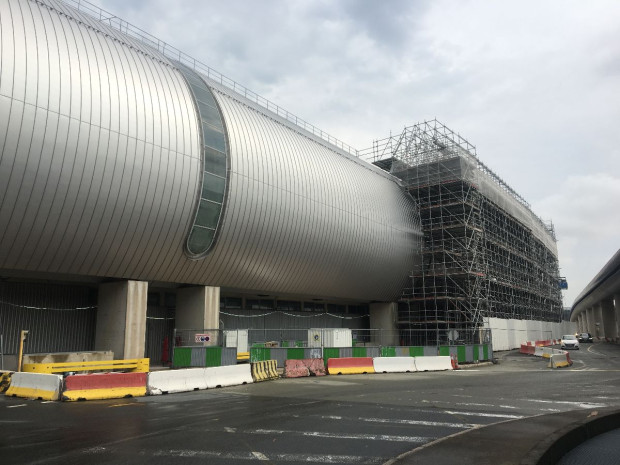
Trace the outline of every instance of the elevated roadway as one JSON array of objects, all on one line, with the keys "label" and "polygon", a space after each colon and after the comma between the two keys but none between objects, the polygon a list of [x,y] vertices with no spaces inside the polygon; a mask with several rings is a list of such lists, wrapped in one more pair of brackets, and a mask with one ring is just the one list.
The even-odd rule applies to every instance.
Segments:
[{"label": "elevated roadway", "polygon": [[620,249],[599,272],[576,299],[572,307],[570,320],[577,323],[578,332],[589,332],[596,338],[618,343],[619,336],[620,314]]}]

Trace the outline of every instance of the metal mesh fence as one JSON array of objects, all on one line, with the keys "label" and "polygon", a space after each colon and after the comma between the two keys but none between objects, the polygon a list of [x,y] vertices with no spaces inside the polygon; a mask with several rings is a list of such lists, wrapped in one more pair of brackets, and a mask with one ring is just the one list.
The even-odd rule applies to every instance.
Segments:
[{"label": "metal mesh fence", "polygon": [[209,329],[175,329],[174,347],[208,346],[215,346],[240,347],[238,351],[246,351],[253,347],[291,348],[320,347],[376,347],[399,346],[456,346],[470,344],[491,344],[491,329],[477,329],[473,331],[461,330],[452,330],[448,333],[440,334],[435,330],[392,330],[370,329],[322,328],[293,329],[280,328],[278,329],[255,329],[233,330]]}]

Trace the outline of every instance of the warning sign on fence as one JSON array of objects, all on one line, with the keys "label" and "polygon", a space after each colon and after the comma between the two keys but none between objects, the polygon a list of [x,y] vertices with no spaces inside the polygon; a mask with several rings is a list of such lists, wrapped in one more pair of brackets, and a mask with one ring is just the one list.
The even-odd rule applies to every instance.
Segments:
[{"label": "warning sign on fence", "polygon": [[210,340],[210,335],[206,334],[196,334],[195,337],[195,342],[198,343],[209,342]]}]

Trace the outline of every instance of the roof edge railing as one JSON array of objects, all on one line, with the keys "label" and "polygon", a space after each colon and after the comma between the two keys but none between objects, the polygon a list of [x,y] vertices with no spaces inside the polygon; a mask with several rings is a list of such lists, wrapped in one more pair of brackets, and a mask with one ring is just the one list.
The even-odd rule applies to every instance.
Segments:
[{"label": "roof edge railing", "polygon": [[107,11],[102,9],[86,0],[61,0],[65,3],[100,22],[109,26],[127,35],[156,50],[164,56],[178,61],[203,74],[227,88],[305,130],[353,156],[358,157],[358,150],[346,143],[332,136],[308,122],[294,115],[276,104],[254,92],[210,67],[141,29]]}]

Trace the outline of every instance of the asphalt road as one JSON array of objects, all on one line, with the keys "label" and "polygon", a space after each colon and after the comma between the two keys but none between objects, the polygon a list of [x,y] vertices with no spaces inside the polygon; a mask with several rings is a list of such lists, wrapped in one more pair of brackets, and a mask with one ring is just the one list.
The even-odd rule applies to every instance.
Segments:
[{"label": "asphalt road", "polygon": [[[30,401],[0,396],[0,456],[2,463],[45,464],[227,464],[257,462],[292,464],[299,462],[377,464],[434,440],[482,425],[547,413],[614,406],[620,407],[620,346],[603,343],[583,344],[581,350],[571,352],[574,367],[551,370],[542,359],[513,352],[498,353],[500,364],[448,372],[336,376],[281,380],[213,390],[121,400],[69,403]],[[519,438],[506,438],[506,447]]]}]

